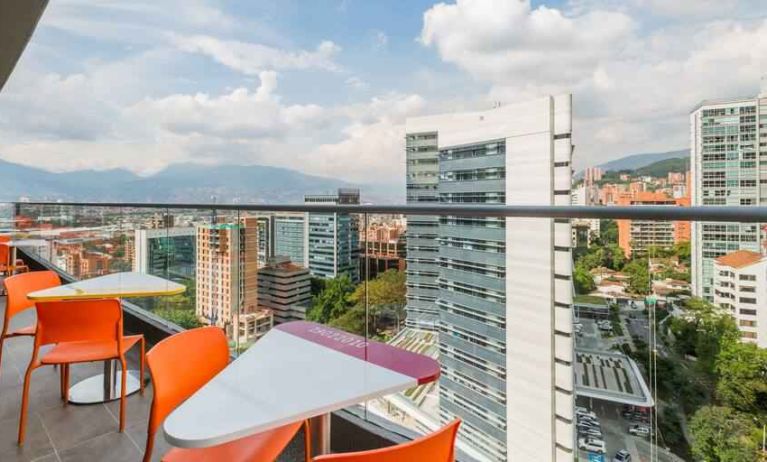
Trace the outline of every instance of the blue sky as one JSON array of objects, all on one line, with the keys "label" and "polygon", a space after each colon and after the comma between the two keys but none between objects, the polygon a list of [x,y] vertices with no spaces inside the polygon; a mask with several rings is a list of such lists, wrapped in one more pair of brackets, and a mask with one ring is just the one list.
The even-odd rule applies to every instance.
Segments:
[{"label": "blue sky", "polygon": [[339,176],[350,181],[401,183],[404,177],[403,129],[405,117],[442,112],[489,108],[493,101],[510,102],[570,91],[574,98],[575,165],[580,168],[631,153],[680,149],[689,146],[687,112],[701,99],[757,94],[760,76],[767,73],[767,2],[756,0],[580,0],[541,1],[513,0],[462,0],[441,2],[420,0],[224,1],[206,0],[59,0],[50,3],[30,44],[0,98],[0,158],[56,170],[123,168],[149,174],[177,162],[278,165],[324,176]]}]

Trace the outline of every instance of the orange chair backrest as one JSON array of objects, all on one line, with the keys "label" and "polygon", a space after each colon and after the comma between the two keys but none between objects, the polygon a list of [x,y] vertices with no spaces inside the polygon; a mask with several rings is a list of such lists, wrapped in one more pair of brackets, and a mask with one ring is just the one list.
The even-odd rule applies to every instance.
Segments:
[{"label": "orange chair backrest", "polygon": [[36,345],[43,345],[64,342],[91,341],[115,341],[118,348],[122,338],[122,312],[119,300],[115,299],[100,299],[98,300],[77,300],[67,301],[37,302],[37,324]]},{"label": "orange chair backrest", "polygon": [[7,293],[6,321],[18,313],[27,309],[34,307],[34,302],[28,299],[27,295],[32,292],[58,286],[61,284],[59,276],[54,271],[37,271],[11,276],[5,279],[4,283]]},{"label": "orange chair backrest", "polygon": [[390,447],[368,451],[320,456],[314,458],[314,462],[454,462],[454,444],[458,428],[461,421],[457,419],[435,432],[410,442]]},{"label": "orange chair backrest", "polygon": [[[4,245],[0,245],[0,265],[5,265],[10,264],[10,250],[8,246]],[[0,243],[10,241],[11,237],[7,235],[0,235]]]},{"label": "orange chair backrest", "polygon": [[159,342],[147,353],[147,361],[151,376],[154,392],[149,421],[148,432],[152,436],[168,414],[225,368],[229,361],[229,351],[226,337],[220,328],[211,326],[188,330],[174,335]]}]

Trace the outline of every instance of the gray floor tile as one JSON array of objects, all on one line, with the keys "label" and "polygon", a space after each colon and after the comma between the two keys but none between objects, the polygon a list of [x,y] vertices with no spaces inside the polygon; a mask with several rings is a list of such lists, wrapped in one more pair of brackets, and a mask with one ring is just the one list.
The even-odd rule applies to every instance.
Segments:
[{"label": "gray floor tile", "polygon": [[3,462],[30,461],[52,453],[54,449],[40,418],[35,413],[29,415],[24,447],[19,447],[17,443],[18,421],[18,416],[16,416],[0,421],[0,458]]},{"label": "gray floor tile", "polygon": [[111,432],[88,440],[76,446],[63,451],[59,451],[59,457],[62,462],[130,462],[134,462],[139,461],[141,455],[132,442],[128,439],[127,435],[115,432]]}]

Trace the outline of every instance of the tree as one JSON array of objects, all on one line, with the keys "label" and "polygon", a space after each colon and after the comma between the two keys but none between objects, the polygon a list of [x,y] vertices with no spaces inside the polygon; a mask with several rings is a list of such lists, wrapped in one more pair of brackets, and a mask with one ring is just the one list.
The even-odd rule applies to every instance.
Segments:
[{"label": "tree", "polygon": [[575,290],[577,294],[587,294],[596,289],[596,285],[592,276],[588,270],[582,265],[576,265],[575,269],[573,272],[573,282]]},{"label": "tree", "polygon": [[680,263],[683,263],[688,266],[691,264],[691,248],[690,241],[682,241],[674,245],[674,251],[679,259]]},{"label": "tree", "polygon": [[623,271],[629,275],[628,288],[631,293],[639,295],[645,295],[649,293],[650,280],[648,262],[646,259],[634,259],[624,267]]},{"label": "tree", "polygon": [[767,349],[758,348],[755,344],[750,343],[730,342],[723,345],[716,361],[716,371],[719,377],[716,390],[718,398],[725,404],[739,411],[759,416],[763,422],[767,416]]},{"label": "tree", "polygon": [[600,221],[600,242],[604,245],[611,244],[609,243],[617,244],[618,240],[618,232],[617,221],[610,219],[604,219]]},{"label": "tree", "polygon": [[759,459],[757,438],[758,430],[752,421],[747,416],[728,407],[704,406],[697,411],[693,416],[690,423],[690,429],[692,436],[692,450],[695,460],[710,462],[753,462]]},{"label": "tree", "polygon": [[395,270],[387,270],[370,281],[361,283],[349,297],[350,303],[355,304],[355,309],[342,321],[347,323],[354,328],[358,322],[355,317],[361,315],[357,307],[362,307],[361,314],[363,318],[367,313],[368,333],[372,336],[380,336],[382,332],[393,324],[398,328],[398,321],[404,320],[405,316],[404,307],[406,303],[406,273]]},{"label": "tree", "polygon": [[339,317],[345,313],[351,305],[348,298],[350,294],[354,291],[354,287],[348,275],[344,275],[325,281],[324,287],[319,294],[313,297],[312,306],[307,315],[309,320],[325,324],[331,320]]},{"label": "tree", "polygon": [[738,342],[739,338],[739,331],[733,319],[729,313],[717,307],[711,303],[701,298],[692,298],[687,300],[684,308],[685,316],[673,319],[670,325],[672,332],[677,340],[677,350],[683,354],[693,354],[698,358],[697,366],[701,371],[711,376],[715,375],[715,363],[721,349],[730,344]]},{"label": "tree", "polygon": [[337,318],[333,319],[329,322],[330,326],[352,333],[363,336],[366,336],[366,327],[367,323],[365,307],[362,305],[355,305],[349,309],[343,314]]},{"label": "tree", "polygon": [[185,329],[191,329],[199,327],[203,325],[199,320],[193,310],[183,309],[170,309],[164,308],[162,309],[155,310],[155,314],[160,317],[176,324]]}]

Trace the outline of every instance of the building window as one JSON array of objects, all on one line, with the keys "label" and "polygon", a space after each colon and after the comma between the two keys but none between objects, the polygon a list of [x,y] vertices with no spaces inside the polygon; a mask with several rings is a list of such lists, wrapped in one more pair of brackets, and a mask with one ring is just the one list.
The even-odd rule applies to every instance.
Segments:
[{"label": "building window", "polygon": [[741,315],[745,315],[756,316],[756,310],[754,309],[740,309],[740,311],[739,311]]},{"label": "building window", "polygon": [[757,327],[757,322],[752,320],[740,320],[739,323],[740,326],[747,327]]},{"label": "building window", "polygon": [[740,276],[739,274],[739,280],[744,281],[756,281],[756,276],[754,275],[741,274]]},{"label": "building window", "polygon": [[739,300],[740,303],[751,304],[756,304],[756,300],[755,298],[745,297],[740,297]]}]

